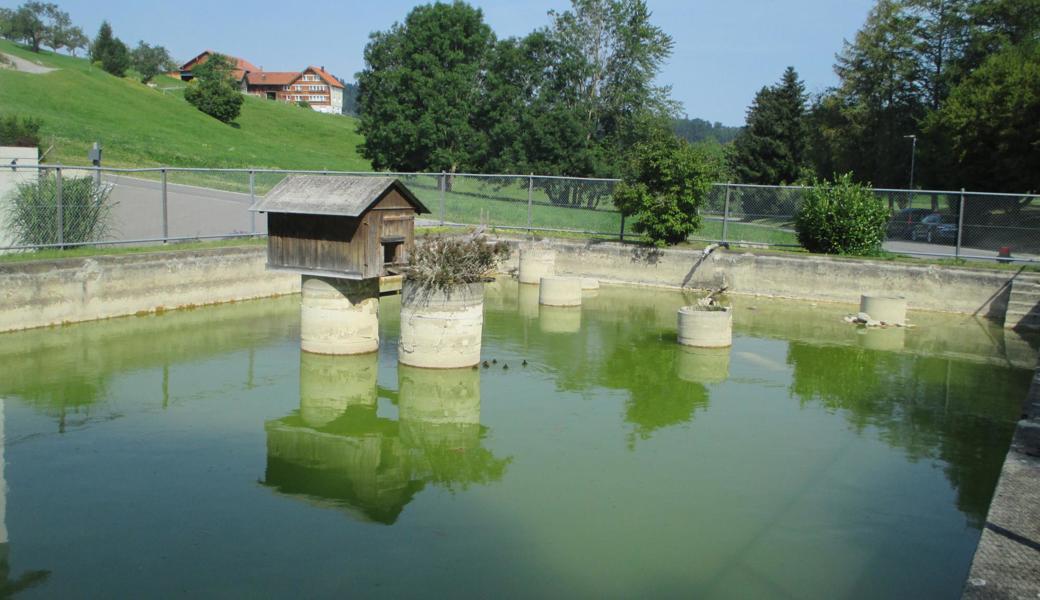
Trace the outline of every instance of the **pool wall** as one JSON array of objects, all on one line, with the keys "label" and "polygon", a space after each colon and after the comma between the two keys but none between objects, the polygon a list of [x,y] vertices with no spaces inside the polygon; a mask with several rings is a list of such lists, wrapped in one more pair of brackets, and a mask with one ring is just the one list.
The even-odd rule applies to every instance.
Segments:
[{"label": "pool wall", "polygon": [[300,275],[266,270],[266,247],[232,247],[193,251],[178,251],[0,264],[0,332],[137,314],[164,310],[295,293],[300,291]]},{"label": "pool wall", "polygon": [[[1016,271],[986,270],[831,257],[716,251],[704,259],[698,250],[658,249],[614,243],[551,240],[556,252],[556,274],[592,278],[607,282],[663,287],[702,289],[727,285],[731,293],[856,304],[864,292],[905,295],[909,309],[971,314],[1002,324]],[[0,332],[300,292],[300,275],[265,270],[266,247],[234,247],[204,250],[162,252],[0,264]],[[517,271],[519,238],[503,238],[514,250],[501,266],[504,273]]]},{"label": "pool wall", "polygon": [[[859,304],[861,294],[905,295],[909,309],[971,314],[1002,324],[1016,271],[987,270],[857,259],[847,259],[807,255],[760,254],[719,250],[702,259],[702,252],[697,250],[656,249],[606,242],[578,242],[554,240],[557,274],[597,278],[603,281],[664,287],[705,289],[725,285],[734,293],[818,301]],[[515,253],[505,269],[515,268]]]}]

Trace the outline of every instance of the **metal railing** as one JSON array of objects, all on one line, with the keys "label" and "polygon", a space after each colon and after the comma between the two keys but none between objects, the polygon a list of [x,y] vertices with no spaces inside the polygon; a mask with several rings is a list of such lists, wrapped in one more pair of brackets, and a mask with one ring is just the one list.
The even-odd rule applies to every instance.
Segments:
[{"label": "metal railing", "polygon": [[[0,167],[0,251],[113,244],[139,244],[266,235],[266,216],[249,211],[250,205],[291,174],[396,176],[408,186],[433,214],[420,216],[419,226],[483,225],[504,231],[549,232],[623,239],[638,239],[633,220],[624,218],[612,201],[617,180],[530,175],[365,172],[157,167],[153,168],[121,168],[44,165]],[[898,254],[1029,261],[1040,260],[1040,196],[951,191],[876,189],[874,193],[891,213],[885,249]],[[794,216],[809,187],[800,186],[768,186],[714,183],[701,209],[702,227],[689,239],[709,242],[720,241],[757,246],[797,247]]]}]

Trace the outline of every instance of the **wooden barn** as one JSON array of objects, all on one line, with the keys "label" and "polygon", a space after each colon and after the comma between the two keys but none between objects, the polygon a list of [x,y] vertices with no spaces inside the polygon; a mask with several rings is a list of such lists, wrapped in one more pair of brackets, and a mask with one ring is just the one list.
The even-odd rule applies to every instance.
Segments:
[{"label": "wooden barn", "polygon": [[390,274],[390,270],[405,263],[414,244],[415,215],[430,212],[405,185],[393,177],[289,175],[250,209],[268,215],[268,268],[343,279],[368,279]]}]

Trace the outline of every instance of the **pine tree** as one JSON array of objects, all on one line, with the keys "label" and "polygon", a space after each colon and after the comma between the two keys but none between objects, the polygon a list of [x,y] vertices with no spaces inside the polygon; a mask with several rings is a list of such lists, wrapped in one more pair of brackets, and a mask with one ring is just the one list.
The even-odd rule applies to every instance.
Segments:
[{"label": "pine tree", "polygon": [[793,67],[788,67],[777,85],[760,89],[748,110],[745,128],[734,140],[733,169],[741,183],[770,184],[793,183],[804,177],[808,162],[808,138],[806,124],[806,108],[807,100],[804,85]]},{"label": "pine tree", "polygon": [[131,62],[129,49],[122,41],[114,37],[111,26],[107,21],[103,21],[96,37],[91,47],[90,57],[93,62],[100,62],[104,70],[118,77],[123,77]]}]

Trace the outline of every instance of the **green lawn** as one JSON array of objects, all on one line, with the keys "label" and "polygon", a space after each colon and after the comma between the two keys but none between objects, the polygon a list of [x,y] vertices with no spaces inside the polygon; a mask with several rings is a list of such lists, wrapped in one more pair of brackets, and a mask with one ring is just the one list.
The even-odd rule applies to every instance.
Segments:
[{"label": "green lawn", "polygon": [[[371,170],[371,164],[359,155],[356,148],[362,141],[353,118],[328,114],[248,96],[236,124],[229,126],[201,113],[185,101],[180,90],[161,91],[129,78],[119,79],[91,65],[87,60],[46,52],[34,53],[8,41],[0,40],[0,52],[16,55],[59,70],[39,76],[0,68],[0,109],[1,113],[37,117],[43,120],[43,151],[53,145],[46,162],[85,165],[88,147],[98,139],[104,147],[104,165],[133,167],[170,165],[202,167],[257,167],[295,169]],[[156,79],[156,88],[183,87],[179,81],[164,76]]]}]

